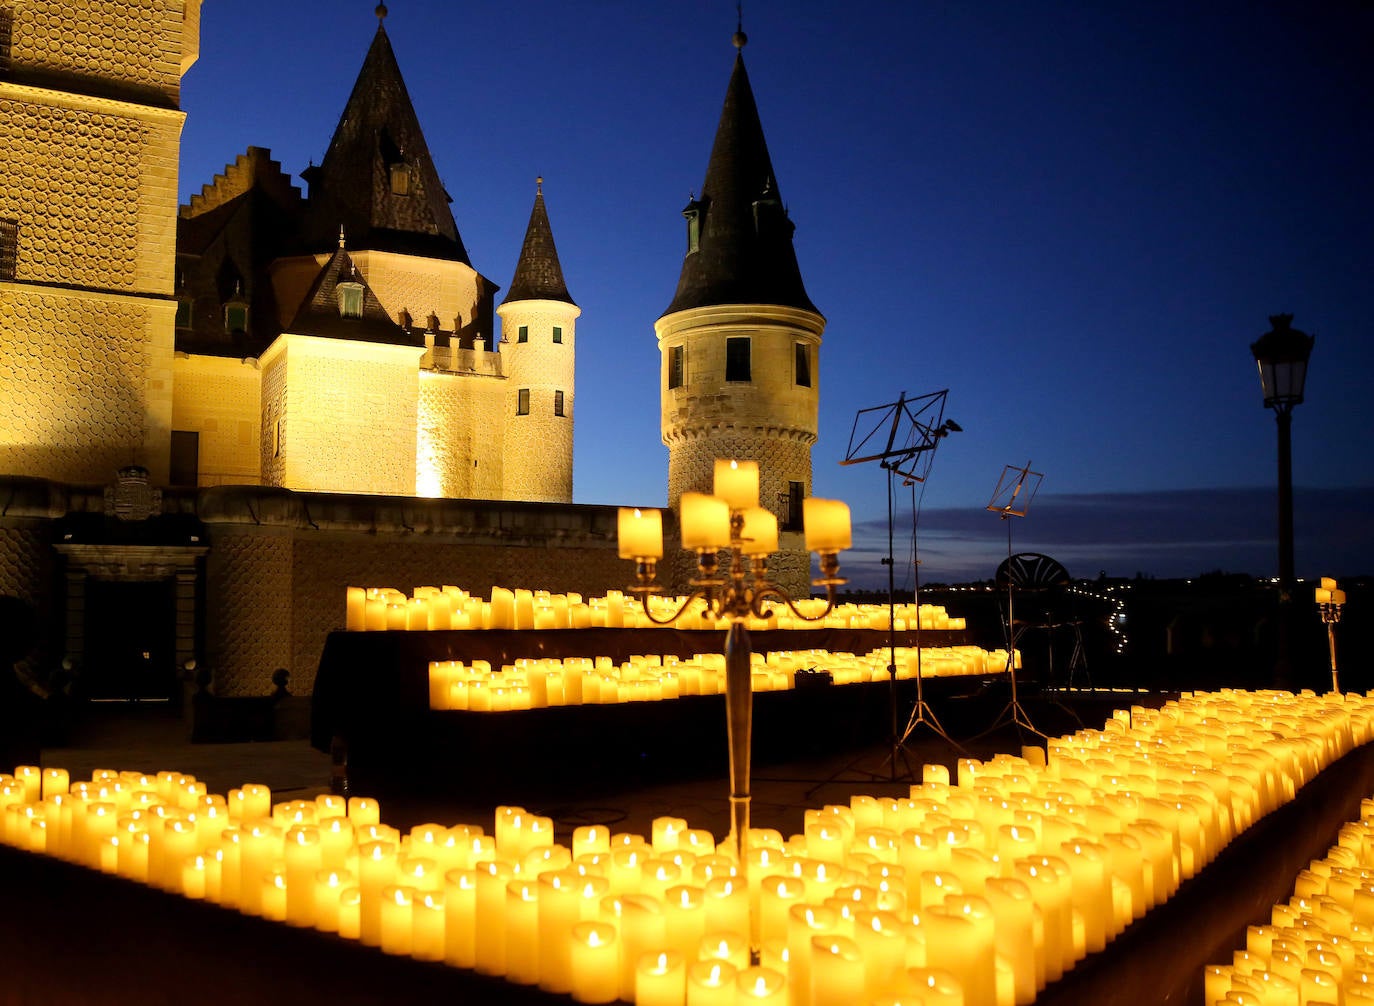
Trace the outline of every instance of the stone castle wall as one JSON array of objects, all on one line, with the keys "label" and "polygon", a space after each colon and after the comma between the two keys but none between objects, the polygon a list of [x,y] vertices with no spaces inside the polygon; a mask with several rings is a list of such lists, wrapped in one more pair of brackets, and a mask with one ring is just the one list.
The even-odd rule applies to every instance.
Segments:
[{"label": "stone castle wall", "polygon": [[[506,400],[502,418],[504,442],[502,497],[507,499],[552,502],[572,502],[574,387],[577,307],[566,303],[540,300],[506,303],[499,308],[506,373]],[[527,389],[529,398],[528,415],[518,415],[519,392]],[[518,342],[520,326],[528,328],[528,342]],[[556,395],[562,392],[562,415],[555,414]],[[553,328],[561,328],[561,343],[553,343]]]},{"label": "stone castle wall", "polygon": [[202,491],[200,512],[209,532],[211,549],[207,559],[207,610],[216,613],[206,656],[220,695],[269,694],[271,672],[279,666],[290,670],[292,694],[309,694],[328,632],[343,627],[347,586],[389,586],[409,593],[415,586],[452,584],[489,598],[492,585],[600,595],[611,589],[623,589],[634,577],[629,563],[617,557],[614,507],[345,496],[288,492],[264,488],[233,487]]},{"label": "stone castle wall", "polygon": [[425,497],[442,496],[476,499],[500,498],[502,485],[502,439],[497,433],[505,397],[505,382],[499,379],[427,370],[420,372],[416,458],[416,494]]},{"label": "stone castle wall", "polygon": [[6,377],[0,391],[0,469],[70,481],[102,481],[116,465],[138,460],[161,482],[166,479],[172,400],[172,294],[179,138],[184,115],[176,107],[181,73],[194,60],[198,45],[198,3],[169,0],[92,0],[78,4],[49,0],[1,5],[8,23],[5,79],[0,84],[0,220],[0,358]]},{"label": "stone castle wall", "polygon": [[199,435],[198,481],[203,487],[230,484],[258,484],[262,482],[260,431],[262,419],[260,398],[262,375],[255,360],[241,360],[229,358],[179,354],[174,361],[176,392],[172,420],[174,430],[198,431]]}]

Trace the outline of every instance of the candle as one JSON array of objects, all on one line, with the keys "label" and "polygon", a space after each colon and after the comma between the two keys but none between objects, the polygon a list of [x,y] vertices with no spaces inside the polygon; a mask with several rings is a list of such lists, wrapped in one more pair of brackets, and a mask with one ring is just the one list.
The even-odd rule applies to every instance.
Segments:
[{"label": "candle", "polygon": [[364,843],[358,850],[358,865],[360,900],[360,941],[367,946],[379,946],[381,942],[381,913],[385,887],[394,885],[396,870],[397,847],[394,843],[378,841]]},{"label": "candle", "polygon": [[682,547],[689,550],[712,551],[730,547],[730,517],[728,504],[720,498],[705,494],[688,492],[680,496],[680,518]]},{"label": "candle", "polygon": [[355,886],[355,877],[351,872],[344,870],[325,869],[316,872],[314,891],[314,927],[323,932],[338,932],[340,921],[339,913],[341,893],[345,888]]},{"label": "candle", "polygon": [[864,962],[858,947],[853,940],[837,935],[830,934],[811,938],[811,989],[810,1002],[815,1006],[847,1006],[856,1001],[862,1001],[864,994]]},{"label": "candle", "polygon": [[619,974],[618,969],[619,943],[615,927],[609,923],[585,921],[574,926],[569,937],[572,987],[571,994],[576,1003],[603,1004],[616,1001],[619,993]]},{"label": "candle", "polygon": [[322,866],[320,830],[313,825],[294,825],[286,831],[284,846],[284,855],[286,874],[286,920],[288,925],[303,927],[313,926],[316,896],[315,877]]},{"label": "candle", "polygon": [[545,872],[539,876],[537,914],[539,960],[538,965],[538,982],[541,989],[551,992],[564,993],[571,991],[571,967],[569,935],[573,926],[580,921],[580,901],[578,887],[583,878],[572,869]]},{"label": "candle", "polygon": [[348,587],[346,595],[346,618],[345,627],[347,631],[363,631],[366,627],[366,591],[360,587]]},{"label": "candle", "polygon": [[744,522],[741,532],[742,545],[741,550],[746,556],[761,556],[770,554],[778,550],[778,525],[776,516],[762,507],[754,506],[743,511]]},{"label": "candle", "polygon": [[513,878],[514,868],[508,861],[493,860],[478,864],[476,872],[474,953],[476,970],[482,974],[503,975],[506,970],[506,931],[507,883]]},{"label": "candle", "polygon": [[413,901],[416,889],[405,885],[386,885],[382,888],[379,906],[379,946],[384,954],[408,956],[413,948]]},{"label": "candle", "polygon": [[774,1003],[780,1006],[788,1001],[787,992],[787,981],[785,975],[778,970],[765,966],[752,966],[739,971],[735,979],[736,993],[736,1003],[740,1006],[752,1006],[756,1003]]},{"label": "candle", "polygon": [[469,868],[459,868],[445,872],[445,917],[444,960],[448,965],[473,969],[475,964],[476,870]]},{"label": "candle", "polygon": [[687,968],[687,1006],[735,1006],[735,981],[737,969],[726,961],[697,961]]},{"label": "candle", "polygon": [[512,879],[507,882],[504,910],[505,977],[512,982],[525,985],[537,984],[539,975],[538,880]]},{"label": "candle", "polygon": [[443,961],[445,953],[445,933],[446,927],[445,894],[437,892],[425,891],[416,893],[412,903],[412,957],[425,961]]},{"label": "candle", "polygon": [[686,995],[686,964],[683,955],[675,951],[642,954],[636,965],[633,998],[634,1006],[682,1006]]},{"label": "candle", "polygon": [[805,540],[807,549],[815,552],[832,553],[851,547],[851,527],[849,507],[841,501],[830,500],[807,497],[803,502]]},{"label": "candle", "polygon": [[713,494],[724,500],[731,510],[746,510],[759,507],[759,467],[757,461],[742,461],[731,459],[716,459],[714,465]]},{"label": "candle", "polygon": [[660,510],[621,507],[618,512],[618,539],[619,557],[625,559],[657,559],[663,556],[662,516]]}]

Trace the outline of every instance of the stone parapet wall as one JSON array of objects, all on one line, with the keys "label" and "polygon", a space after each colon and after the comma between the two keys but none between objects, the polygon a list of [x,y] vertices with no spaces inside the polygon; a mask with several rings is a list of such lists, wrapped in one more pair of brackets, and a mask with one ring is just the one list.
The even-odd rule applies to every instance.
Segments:
[{"label": "stone parapet wall", "polygon": [[281,666],[290,671],[292,694],[309,695],[327,633],[343,626],[346,586],[390,586],[408,592],[417,586],[452,584],[487,597],[494,586],[599,594],[625,587],[634,577],[629,563],[617,557],[615,507],[299,493],[262,487],[221,487],[202,491],[200,512],[209,532],[211,551],[207,561],[207,655],[219,695],[270,694],[272,671]]}]

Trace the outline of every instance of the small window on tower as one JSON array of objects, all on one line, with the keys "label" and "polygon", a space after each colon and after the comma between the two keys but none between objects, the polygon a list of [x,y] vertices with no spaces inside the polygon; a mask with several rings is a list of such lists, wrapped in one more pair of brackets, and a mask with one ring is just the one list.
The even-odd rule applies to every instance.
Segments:
[{"label": "small window on tower", "polygon": [[684,347],[679,345],[669,348],[668,367],[668,385],[670,389],[684,386]]},{"label": "small window on tower", "polygon": [[518,390],[517,415],[528,415],[530,411],[530,389],[523,388]]},{"label": "small window on tower", "polygon": [[193,302],[189,299],[183,298],[177,300],[175,319],[175,327],[180,330],[189,329],[192,327],[192,310]]},{"label": "small window on tower", "polygon": [[224,308],[225,329],[227,333],[246,332],[248,321],[249,308],[247,302],[240,299],[236,299],[226,304]]},{"label": "small window on tower", "polygon": [[782,530],[797,531],[802,530],[803,499],[804,485],[799,481],[789,481],[786,502],[786,512]]},{"label": "small window on tower", "polygon": [[725,381],[730,382],[751,382],[751,341],[749,337],[731,337],[726,339],[726,364]]},{"label": "small window on tower", "polygon": [[811,373],[809,347],[804,343],[795,343],[795,382],[797,386],[806,387],[811,387]]},{"label": "small window on tower", "polygon": [[563,340],[563,332],[561,327],[555,326],[552,330],[552,342],[555,344],[561,344]]},{"label": "small window on tower", "polygon": [[560,390],[556,390],[554,398],[554,415],[561,417],[565,415],[564,406],[564,392]]},{"label": "small window on tower", "polygon": [[528,343],[528,326],[523,325],[518,327],[517,343]]},{"label": "small window on tower", "polygon": [[14,280],[16,275],[18,226],[18,219],[0,217],[0,280]]},{"label": "small window on tower", "polygon": [[341,282],[336,284],[336,292],[340,316],[346,318],[361,318],[363,313],[363,288],[361,284],[356,282]]},{"label": "small window on tower", "polygon": [[391,164],[390,171],[390,187],[393,194],[404,196],[410,194],[411,182],[411,174],[409,165],[402,163]]}]

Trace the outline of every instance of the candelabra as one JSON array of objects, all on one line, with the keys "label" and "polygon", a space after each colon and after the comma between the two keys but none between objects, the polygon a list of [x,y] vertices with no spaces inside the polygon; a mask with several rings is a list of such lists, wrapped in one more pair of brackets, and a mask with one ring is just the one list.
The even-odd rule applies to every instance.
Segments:
[{"label": "candelabra", "polygon": [[[768,617],[767,601],[780,601],[799,619],[819,622],[834,608],[835,588],[847,581],[839,576],[838,551],[851,546],[850,512],[844,502],[812,498],[803,500],[803,519],[807,551],[818,552],[821,575],[811,583],[826,590],[826,608],[817,614],[803,614],[786,591],[768,578],[767,556],[778,549],[777,517],[758,505],[758,464],[752,461],[716,460],[714,494],[684,493],[679,501],[682,548],[697,552],[698,575],[691,580],[691,591],[672,615],[655,616],[648,601],[663,589],[656,583],[657,561],[663,557],[661,512],[621,507],[618,525],[619,555],[636,562],[636,584],[628,589],[640,598],[645,615],[656,624],[670,624],[700,599],[710,614],[729,623],[724,646],[731,831],[727,841],[732,845],[741,881],[747,887],[752,729],[752,691],[751,646],[746,619]],[[759,944],[756,915],[751,909],[751,952],[756,964]],[[718,552],[730,552],[729,569],[722,575]]]},{"label": "candelabra", "polygon": [[1341,619],[1342,609],[1345,602],[1345,592],[1337,588],[1337,581],[1328,577],[1322,577],[1315,593],[1315,599],[1327,630],[1332,680],[1332,692],[1339,693],[1337,653],[1334,629]]}]

